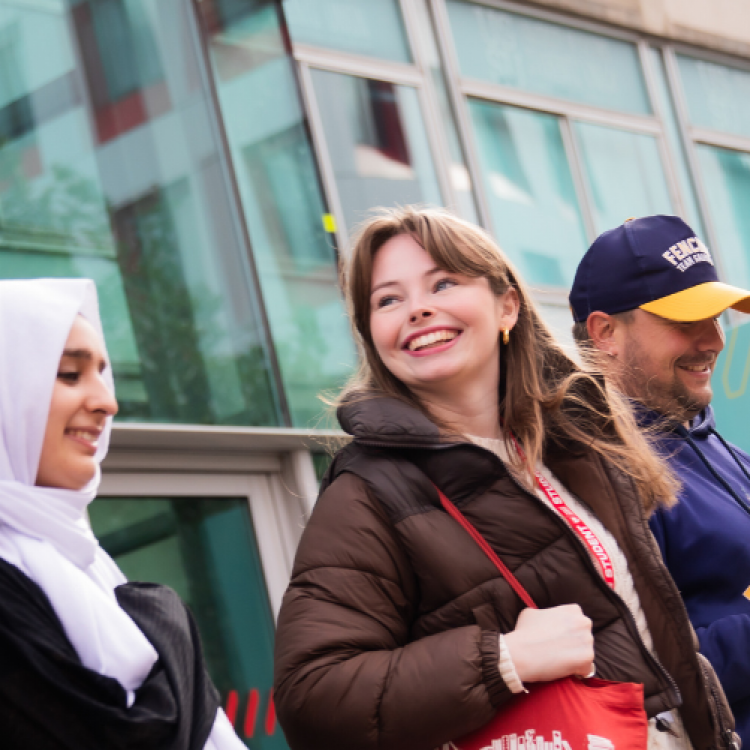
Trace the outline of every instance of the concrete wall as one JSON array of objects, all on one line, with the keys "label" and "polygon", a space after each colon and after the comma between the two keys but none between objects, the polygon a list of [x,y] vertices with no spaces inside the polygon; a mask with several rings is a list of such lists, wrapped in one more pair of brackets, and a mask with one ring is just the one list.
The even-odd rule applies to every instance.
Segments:
[{"label": "concrete wall", "polygon": [[710,49],[750,58],[750,2],[746,0],[537,0],[534,5],[563,10],[581,16],[599,20],[667,39],[686,42]]}]

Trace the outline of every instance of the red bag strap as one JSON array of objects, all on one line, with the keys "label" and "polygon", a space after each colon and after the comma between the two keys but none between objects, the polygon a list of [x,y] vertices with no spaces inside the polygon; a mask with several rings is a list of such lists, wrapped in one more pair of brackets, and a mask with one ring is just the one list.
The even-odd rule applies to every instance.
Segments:
[{"label": "red bag strap", "polygon": [[[615,586],[614,568],[608,553],[606,549],[594,532],[575,512],[569,508],[563,499],[554,488],[539,472],[535,472],[535,480],[550,502],[567,521],[572,529],[588,549],[594,562],[599,566],[602,575],[608,585],[614,590]],[[526,460],[525,454],[515,435],[511,431],[510,436],[521,459]]]},{"label": "red bag strap", "polygon": [[461,525],[495,565],[503,576],[523,602],[530,608],[537,609],[537,606],[526,590],[493,550],[487,542],[455,505],[449,500],[439,488],[435,486],[444,509]]}]

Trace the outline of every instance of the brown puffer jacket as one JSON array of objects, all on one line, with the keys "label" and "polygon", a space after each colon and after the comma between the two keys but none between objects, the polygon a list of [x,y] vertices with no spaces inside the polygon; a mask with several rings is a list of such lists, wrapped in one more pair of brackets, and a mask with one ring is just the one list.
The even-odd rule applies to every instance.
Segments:
[{"label": "brown puffer jacket", "polygon": [[626,555],[660,661],[646,651],[627,606],[601,579],[582,543],[556,514],[518,484],[495,455],[472,444],[447,443],[427,417],[396,400],[381,398],[350,404],[338,411],[342,426],[355,437],[352,443],[337,454],[299,547],[290,584],[280,614],[276,639],[275,700],[281,724],[292,750],[431,750],[486,723],[512,695],[499,675],[497,633],[511,631],[524,605],[465,531],[441,509],[433,482],[458,506],[520,580],[541,609],[576,602],[593,622],[597,675],[606,679],[643,683],[649,717],[681,705],[682,715],[695,750],[728,747],[734,723],[712,668],[698,657],[696,640],[678,592],[661,561],[632,483],[592,453],[550,449],[544,461],[569,490],[591,507]]}]

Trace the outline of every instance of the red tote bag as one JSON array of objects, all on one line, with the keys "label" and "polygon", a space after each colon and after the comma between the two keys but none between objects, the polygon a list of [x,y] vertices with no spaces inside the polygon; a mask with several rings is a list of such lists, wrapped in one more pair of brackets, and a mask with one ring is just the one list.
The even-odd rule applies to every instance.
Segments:
[{"label": "red tote bag", "polygon": [[499,711],[495,718],[479,729],[449,744],[450,750],[646,750],[648,728],[643,703],[643,686],[638,684],[614,682],[594,678],[580,679],[573,676],[554,681],[529,685],[529,693],[517,695]]},{"label": "red tote bag", "polygon": [[[442,746],[441,750],[646,750],[648,743],[648,724],[644,706],[643,685],[609,681],[596,678],[567,677],[554,681],[527,685],[529,692],[516,695],[500,709],[495,718],[477,730]],[[438,489],[442,505],[451,516],[462,525],[492,561],[527,606],[537,608],[530,596],[479,533],[447,497]]]}]

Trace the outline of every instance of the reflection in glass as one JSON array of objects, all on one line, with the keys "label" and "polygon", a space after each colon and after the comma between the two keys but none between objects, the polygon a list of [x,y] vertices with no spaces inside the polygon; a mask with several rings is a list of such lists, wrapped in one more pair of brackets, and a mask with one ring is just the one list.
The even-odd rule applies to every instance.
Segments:
[{"label": "reflection in glass", "polygon": [[285,49],[275,3],[233,5],[234,13],[217,13],[223,6],[201,3],[203,23],[209,35],[210,61],[254,257],[293,424],[304,427],[317,426],[322,406],[317,397],[321,390],[336,390],[349,376],[354,359],[354,348],[337,283],[337,266],[332,234],[326,232],[327,215],[293,71],[292,62]]},{"label": "reflection in glass", "polygon": [[403,63],[412,62],[398,0],[283,0],[282,6],[292,40],[296,44],[306,44],[334,49],[339,51],[382,58]]},{"label": "reflection in glass", "polygon": [[573,123],[591,193],[593,214],[597,233],[616,227],[630,217],[674,213],[655,137],[587,123]]},{"label": "reflection in glass", "polygon": [[460,0],[447,0],[447,7],[462,74],[469,77],[545,95],[635,114],[651,114],[651,109],[636,46],[631,43]]},{"label": "reflection in glass", "polygon": [[479,154],[479,161],[497,240],[518,267],[521,274],[527,282],[566,288],[572,284],[575,268],[587,245],[582,219],[577,203],[575,189],[556,116],[470,99],[469,107]]},{"label": "reflection in glass", "polygon": [[173,587],[191,609],[200,632],[208,669],[239,735],[252,750],[282,750],[287,747],[280,729],[273,718],[271,698],[274,627],[247,499],[211,499],[103,498],[95,501],[89,508],[92,527],[102,546],[115,560],[129,580],[161,583]]},{"label": "reflection in glass", "polygon": [[677,54],[677,59],[683,88],[688,107],[690,121],[694,125],[750,137],[750,71],[738,69],[712,62]]},{"label": "reflection in glass", "polygon": [[706,145],[697,145],[702,180],[705,186],[705,193],[721,253],[721,271],[726,282],[745,288],[750,284],[750,211],[750,154]]},{"label": "reflection in glass", "polygon": [[316,96],[346,224],[350,230],[365,218],[373,207],[425,203],[440,205],[442,201],[416,90],[410,87],[314,69],[312,75]]},{"label": "reflection in glass", "polygon": [[228,208],[232,200],[224,179],[219,144],[210,123],[211,102],[202,86],[188,5],[177,0],[80,0],[73,2],[3,4],[0,8],[0,273],[1,277],[90,276],[98,285],[104,326],[117,384],[121,419],[230,424],[279,424],[281,417],[258,303],[239,227]]}]

